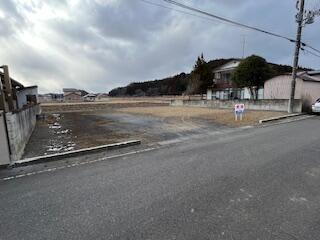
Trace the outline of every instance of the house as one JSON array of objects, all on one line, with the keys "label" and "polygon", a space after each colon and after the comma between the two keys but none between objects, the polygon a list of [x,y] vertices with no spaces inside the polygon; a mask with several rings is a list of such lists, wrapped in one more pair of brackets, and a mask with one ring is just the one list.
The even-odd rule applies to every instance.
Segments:
[{"label": "house", "polygon": [[20,89],[16,92],[17,100],[17,105],[18,109],[22,109],[22,108],[31,104],[36,104],[39,102],[38,99],[38,87],[36,86],[27,86],[29,87],[24,87]]},{"label": "house", "polygon": [[99,93],[97,96],[97,98],[99,101],[108,100],[109,98],[109,94],[107,93]]},{"label": "house", "polygon": [[[0,110],[4,110],[2,111],[6,112],[16,111],[20,110],[29,105],[33,105],[38,103],[38,87],[36,86],[29,86],[27,87],[15,80],[11,78],[9,78],[9,83],[6,83],[5,78],[4,72],[0,72],[0,76],[1,80],[0,85]],[[12,87],[7,87],[7,86],[11,86]]]},{"label": "house", "polygon": [[[320,71],[310,71],[308,72],[302,72],[298,73],[298,77],[296,81],[295,99],[299,99],[302,100],[302,107],[303,111],[310,111],[312,105],[316,100],[320,98]],[[264,87],[264,99],[289,99],[291,90],[292,74],[285,74],[270,79],[265,82]]]},{"label": "house", "polygon": [[83,95],[83,100],[89,102],[94,102],[96,99],[97,95],[95,94],[90,93],[92,94],[88,94],[84,96]]},{"label": "house", "polygon": [[72,88],[64,88],[63,91],[64,97],[64,101],[82,101],[83,97],[89,93],[87,92],[86,91]]},{"label": "house", "polygon": [[[234,59],[219,67],[214,69],[213,72],[214,75],[213,84],[207,91],[207,100],[220,99],[220,100],[239,99],[250,99],[251,97],[250,92],[248,88],[239,88],[232,80],[232,76],[234,72],[235,72],[241,61],[240,59]],[[259,89],[258,95],[258,99],[263,99],[263,89]]]}]

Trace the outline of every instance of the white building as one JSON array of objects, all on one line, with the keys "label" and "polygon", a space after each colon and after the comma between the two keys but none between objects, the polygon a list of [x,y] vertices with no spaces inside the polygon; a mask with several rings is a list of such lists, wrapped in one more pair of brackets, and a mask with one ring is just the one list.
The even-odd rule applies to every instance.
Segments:
[{"label": "white building", "polygon": [[[303,106],[303,111],[307,111],[311,109],[311,105],[318,99],[320,98],[320,71],[311,71],[307,72],[303,72],[299,73],[296,82],[295,99],[301,99]],[[264,99],[289,99],[291,90],[292,74],[286,74],[278,76],[266,81],[264,85]]]},{"label": "white building", "polygon": [[[241,61],[240,59],[235,59],[213,70],[214,75],[213,84],[207,91],[207,100],[211,100],[218,99],[222,100],[239,99],[251,99],[251,95],[248,88],[239,88],[232,80],[232,76],[234,72],[235,72]],[[261,88],[258,92],[258,99],[263,99],[263,89]]]}]

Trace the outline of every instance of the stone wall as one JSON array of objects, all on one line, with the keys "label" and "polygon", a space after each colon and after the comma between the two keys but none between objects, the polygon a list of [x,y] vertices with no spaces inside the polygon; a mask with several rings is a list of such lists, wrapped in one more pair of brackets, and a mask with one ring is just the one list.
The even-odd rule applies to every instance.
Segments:
[{"label": "stone wall", "polygon": [[[246,110],[253,110],[276,111],[282,111],[286,112],[288,109],[288,100],[282,99],[283,100],[276,99],[271,100],[196,100],[198,101],[190,100],[192,101],[186,100],[172,100],[171,103],[172,106],[186,106],[205,107],[225,109],[233,109],[236,104],[241,103],[245,104]],[[294,107],[294,112],[298,113],[302,112],[302,100],[295,100]]]},{"label": "stone wall", "polygon": [[8,135],[11,152],[11,161],[20,160],[24,152],[24,149],[29,140],[34,129],[36,124],[36,117],[40,112],[40,105],[33,105],[21,110],[14,112],[6,113],[6,119],[8,131]]}]

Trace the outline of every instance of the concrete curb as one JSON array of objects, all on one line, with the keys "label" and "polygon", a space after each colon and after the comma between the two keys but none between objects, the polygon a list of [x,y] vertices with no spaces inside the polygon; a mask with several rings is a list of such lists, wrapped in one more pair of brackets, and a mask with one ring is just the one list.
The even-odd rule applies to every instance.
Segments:
[{"label": "concrete curb", "polygon": [[83,154],[87,154],[94,153],[106,150],[111,150],[123,148],[131,146],[140,145],[142,141],[138,140],[132,140],[130,141],[122,142],[113,144],[103,145],[95,147],[88,148],[61,153],[54,154],[50,155],[41,156],[30,158],[19,160],[13,163],[13,167],[31,165],[41,163],[52,161],[59,160],[69,157],[73,157],[78,156]]},{"label": "concrete curb", "polygon": [[291,114],[277,117],[270,118],[261,120],[259,120],[259,123],[262,124],[268,122],[275,121],[288,118],[300,116],[305,115],[305,113],[299,113],[295,114]]}]

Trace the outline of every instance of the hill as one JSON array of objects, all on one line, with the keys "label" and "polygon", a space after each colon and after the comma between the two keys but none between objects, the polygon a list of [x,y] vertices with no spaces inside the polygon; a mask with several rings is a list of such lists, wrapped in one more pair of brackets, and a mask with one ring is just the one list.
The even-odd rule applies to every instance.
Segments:
[{"label": "hill", "polygon": [[[109,96],[113,97],[128,96],[151,96],[174,95],[182,95],[186,90],[190,79],[191,73],[180,73],[180,74],[162,79],[158,80],[131,83],[124,87],[115,88],[109,92]],[[273,71],[275,76],[290,72],[292,71],[292,67],[287,65],[282,65],[271,63],[269,63]],[[212,70],[234,59],[230,58],[231,59],[220,59],[212,60],[207,63]],[[301,70],[312,70],[310,69],[302,68]]]}]

